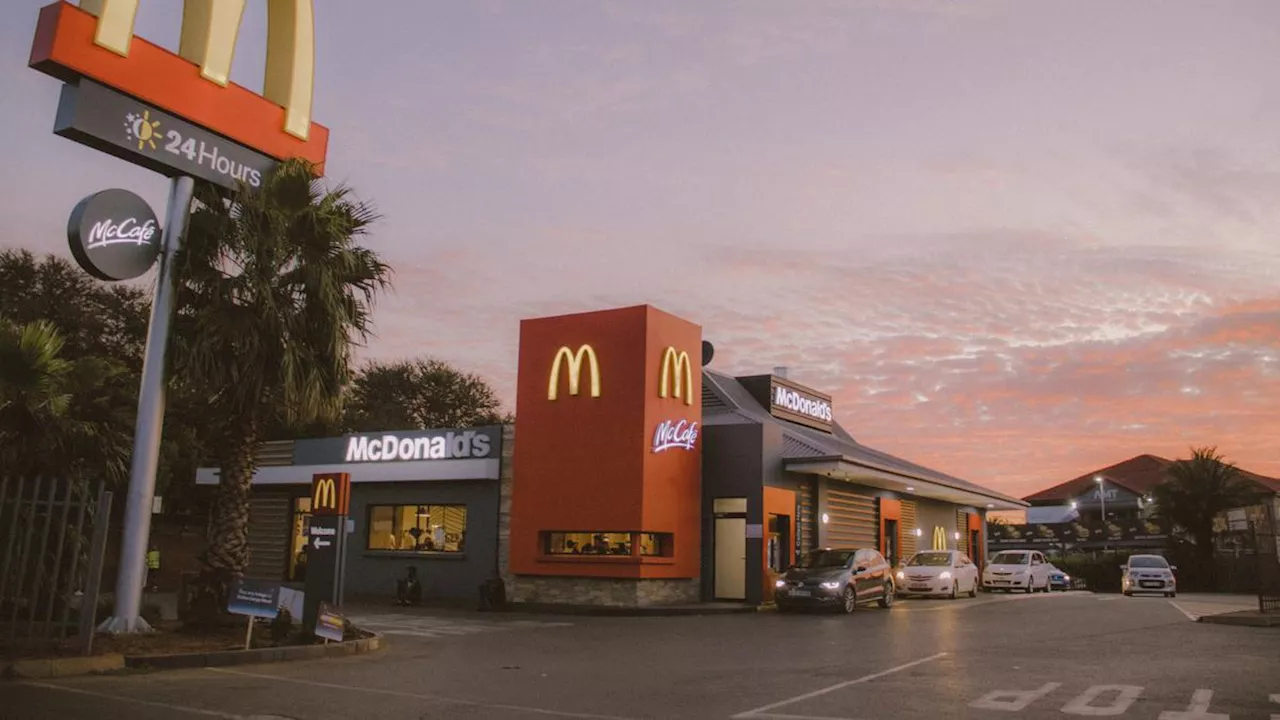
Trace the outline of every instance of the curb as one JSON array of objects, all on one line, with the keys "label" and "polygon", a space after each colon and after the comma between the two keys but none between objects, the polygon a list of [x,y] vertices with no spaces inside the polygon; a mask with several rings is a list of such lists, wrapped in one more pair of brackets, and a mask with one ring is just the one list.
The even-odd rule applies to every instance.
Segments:
[{"label": "curb", "polygon": [[196,653],[142,656],[124,656],[122,666],[132,669],[165,670],[216,667],[329,658],[370,653],[381,649],[384,643],[383,636],[375,633],[369,637],[336,643]]},{"label": "curb", "polygon": [[3,676],[31,679],[42,678],[57,678],[120,670],[126,666],[125,656],[118,654],[108,654],[96,656],[24,660],[9,663],[4,669]]},{"label": "curb", "polygon": [[1245,615],[1235,615],[1231,613],[1215,615],[1208,615],[1197,617],[1196,623],[1249,627],[1280,627],[1280,615],[1275,616]]},{"label": "curb", "polygon": [[524,603],[507,602],[499,611],[560,615],[631,617],[661,617],[747,614],[761,612],[771,609],[763,606],[717,607],[672,607],[666,606],[634,607]]}]

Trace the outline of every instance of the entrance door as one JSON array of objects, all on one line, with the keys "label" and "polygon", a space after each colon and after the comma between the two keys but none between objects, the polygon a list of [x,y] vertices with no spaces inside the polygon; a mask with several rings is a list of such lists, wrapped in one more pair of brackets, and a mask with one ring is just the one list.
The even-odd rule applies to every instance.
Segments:
[{"label": "entrance door", "polygon": [[900,550],[899,521],[895,519],[886,519],[884,522],[884,535],[885,541],[883,551],[884,556],[890,567],[897,568],[903,559],[900,555]]},{"label": "entrance door", "polygon": [[715,599],[734,600],[745,600],[746,578],[746,517],[716,517],[715,522]]}]

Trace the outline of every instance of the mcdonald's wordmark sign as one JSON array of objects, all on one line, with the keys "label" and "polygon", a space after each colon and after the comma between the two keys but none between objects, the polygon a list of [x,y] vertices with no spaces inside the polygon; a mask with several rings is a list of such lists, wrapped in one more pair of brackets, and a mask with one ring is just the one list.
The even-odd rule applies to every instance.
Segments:
[{"label": "mcdonald's wordmark sign", "polygon": [[350,487],[350,476],[346,473],[314,474],[312,485],[312,515],[347,515],[349,509]]},{"label": "mcdonald's wordmark sign", "polygon": [[[268,0],[268,43],[263,96],[228,81],[246,0],[185,0],[178,54],[173,53],[132,34],[141,0],[81,0],[79,6],[60,1],[41,8],[28,65],[76,87],[88,80],[131,99],[137,119],[116,118],[117,134],[126,133],[148,151],[153,140],[164,147],[146,165],[195,162],[205,171],[212,166],[214,178],[185,167],[169,174],[190,174],[226,185],[230,176],[254,187],[252,171],[263,172],[263,157],[278,161],[300,156],[317,165],[322,174],[328,143],[328,129],[311,121],[314,74],[314,28],[312,0]],[[76,99],[82,113],[94,109],[117,110],[100,94]],[[94,147],[116,144],[117,137],[98,137],[97,128],[82,120],[77,132],[97,138]],[[119,155],[137,163],[137,156]],[[61,133],[84,142],[82,136]]]}]

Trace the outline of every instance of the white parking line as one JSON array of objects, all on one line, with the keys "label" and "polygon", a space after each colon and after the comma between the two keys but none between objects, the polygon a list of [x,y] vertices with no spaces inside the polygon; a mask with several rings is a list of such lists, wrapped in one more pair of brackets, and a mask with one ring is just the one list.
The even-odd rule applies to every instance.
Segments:
[{"label": "white parking line", "polygon": [[[825,688],[760,707],[732,716],[734,720],[750,718],[811,718],[814,716],[793,716],[774,714],[765,714],[771,710],[813,698],[848,687],[884,677],[947,656],[946,651],[931,656],[923,658],[879,672],[836,684]],[[828,720],[841,720],[836,717]],[[820,720],[818,717],[812,720]]]},{"label": "white parking line", "polygon": [[482,702],[431,694],[410,692],[305,680],[297,678],[211,667],[205,669],[211,672],[331,689],[432,701],[442,703],[492,709],[510,710],[556,717],[579,718],[590,720],[632,720],[621,716],[560,711],[524,706]]},{"label": "white parking line", "polygon": [[19,681],[23,685],[78,694],[125,703],[158,708],[173,712],[177,712],[222,718],[226,720],[246,720],[243,716],[223,712],[140,699],[124,696],[53,684],[29,681]]},{"label": "white parking line", "polygon": [[1169,600],[1169,604],[1182,613],[1190,620],[1193,622],[1198,622],[1199,616],[1188,611],[1176,602]]}]

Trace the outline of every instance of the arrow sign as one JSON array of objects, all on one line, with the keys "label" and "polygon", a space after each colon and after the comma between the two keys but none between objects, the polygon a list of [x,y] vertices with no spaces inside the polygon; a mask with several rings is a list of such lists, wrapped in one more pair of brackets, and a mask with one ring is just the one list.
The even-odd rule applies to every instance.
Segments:
[{"label": "arrow sign", "polygon": [[331,546],[331,541],[326,540],[320,537],[314,537],[313,547],[317,550],[323,548]]}]

